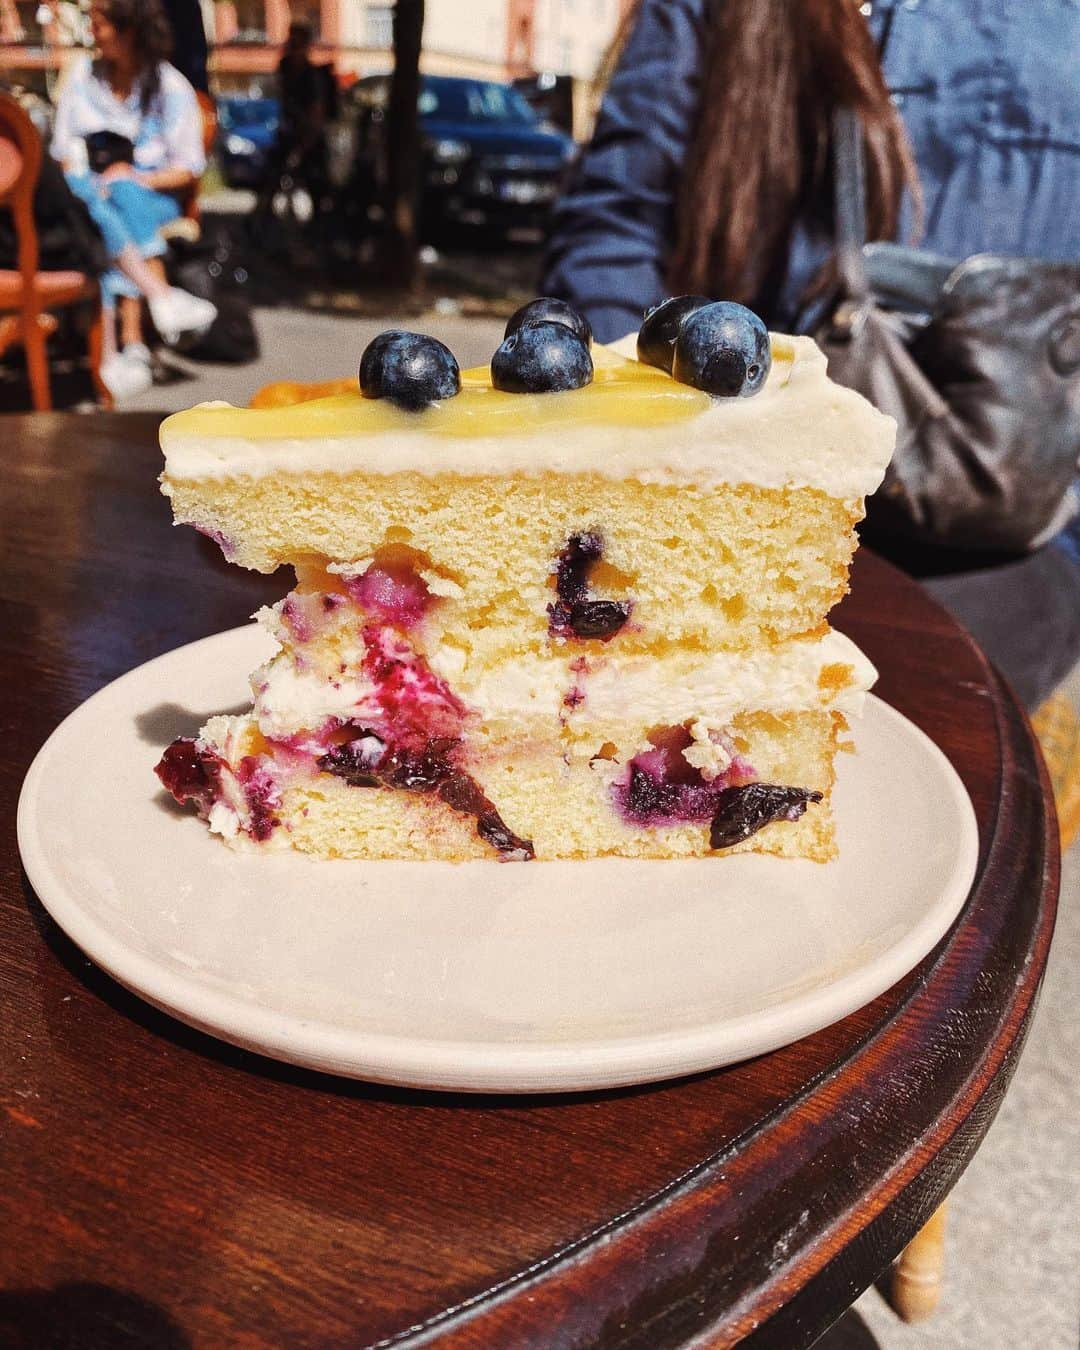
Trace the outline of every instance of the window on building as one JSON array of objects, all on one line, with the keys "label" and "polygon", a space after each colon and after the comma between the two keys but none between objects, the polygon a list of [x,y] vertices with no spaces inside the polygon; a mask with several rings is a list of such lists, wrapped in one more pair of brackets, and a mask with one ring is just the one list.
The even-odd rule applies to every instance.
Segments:
[{"label": "window on building", "polygon": [[519,65],[528,65],[530,60],[532,37],[530,16],[521,16],[518,26],[513,55],[513,60]]},{"label": "window on building", "polygon": [[264,44],[267,40],[265,5],[262,0],[235,0],[236,32],[231,41],[241,43]]},{"label": "window on building", "polygon": [[19,0],[14,7],[16,14],[13,22],[9,22],[13,32],[13,40],[37,49],[43,48],[45,44],[45,36],[44,27],[40,21],[42,7],[34,0]]},{"label": "window on building", "polygon": [[365,13],[365,27],[364,42],[365,46],[377,48],[391,48],[393,41],[393,4],[375,3],[367,6]]}]

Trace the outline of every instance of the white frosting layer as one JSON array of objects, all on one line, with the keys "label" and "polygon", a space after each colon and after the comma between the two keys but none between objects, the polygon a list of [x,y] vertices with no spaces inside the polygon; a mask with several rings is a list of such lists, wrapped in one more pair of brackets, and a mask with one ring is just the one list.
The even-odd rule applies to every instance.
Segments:
[{"label": "white frosting layer", "polygon": [[[698,719],[706,726],[724,724],[740,711],[799,711],[835,709],[853,717],[861,713],[866,692],[876,680],[876,671],[864,654],[844,635],[832,631],[820,640],[797,640],[749,653],[715,652],[707,656],[598,658],[592,672],[571,672],[568,657],[523,657],[474,679],[455,648],[439,649],[428,659],[432,669],[448,681],[464,703],[486,722],[541,719],[556,728],[560,720],[617,722],[629,718],[638,724],[675,724]],[[315,729],[324,719],[360,716],[375,706],[373,685],[356,673],[332,680],[311,670],[297,670],[288,654],[283,654],[260,670],[255,712],[263,733],[276,739]],[[821,672],[828,666],[849,666],[848,684],[837,692],[834,682],[820,683]],[[571,712],[564,701],[571,688],[584,697]]]},{"label": "white frosting layer", "polygon": [[[617,721],[627,716],[638,722],[672,725],[700,717],[724,724],[739,710],[796,711],[830,708],[855,716],[861,714],[865,693],[876,680],[877,672],[859,648],[841,633],[831,632],[820,640],[796,640],[751,652],[714,652],[706,656],[600,658],[589,673],[569,674],[566,658],[531,658],[506,664],[472,684],[466,672],[456,679],[463,698],[485,718],[563,714],[572,726],[575,719]],[[838,692],[818,682],[824,667],[845,664],[853,668],[849,685]],[[572,712],[562,702],[571,687],[584,696]],[[438,652],[431,659],[432,667],[441,674]]]},{"label": "white frosting layer", "polygon": [[[715,486],[744,482],[766,488],[812,487],[847,501],[863,497],[878,487],[894,446],[895,424],[856,393],[829,381],[824,356],[810,338],[793,338],[794,362],[776,362],[763,391],[750,399],[712,399],[701,411],[663,425],[629,425],[616,421],[506,431],[498,435],[437,435],[429,428],[402,423],[392,429],[347,435],[302,434],[261,439],[239,434],[207,434],[185,424],[186,413],[170,419],[162,426],[161,441],[166,461],[165,483],[196,480],[330,473],[495,475],[588,474],[649,484]],[[282,409],[280,415],[303,428],[302,407]],[[237,429],[242,431],[244,414],[237,412]],[[540,396],[573,399],[573,394]]]},{"label": "white frosting layer", "polygon": [[259,670],[253,680],[255,692],[255,710],[261,731],[268,737],[285,738],[299,731],[316,728],[330,716],[348,721],[371,688],[366,682],[344,677],[333,679],[311,669],[299,670],[289,658],[279,657]]}]

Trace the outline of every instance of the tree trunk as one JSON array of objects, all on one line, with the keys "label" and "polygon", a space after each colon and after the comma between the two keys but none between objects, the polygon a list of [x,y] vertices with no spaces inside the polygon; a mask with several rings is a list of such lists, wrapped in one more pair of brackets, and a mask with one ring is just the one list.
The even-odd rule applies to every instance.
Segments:
[{"label": "tree trunk", "polygon": [[418,210],[420,179],[420,135],[417,107],[420,90],[419,64],[424,18],[424,0],[396,0],[393,16],[394,67],[389,90],[387,140],[388,230],[384,260],[386,282],[390,285],[412,291],[418,283]]}]

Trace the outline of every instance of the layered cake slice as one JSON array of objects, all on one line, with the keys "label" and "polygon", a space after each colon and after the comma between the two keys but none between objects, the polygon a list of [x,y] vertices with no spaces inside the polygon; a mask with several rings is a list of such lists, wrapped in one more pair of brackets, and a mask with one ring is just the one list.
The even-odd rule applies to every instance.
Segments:
[{"label": "layered cake slice", "polygon": [[252,675],[253,709],[241,717],[219,717],[167,749],[157,773],[178,799],[191,802],[235,846],[292,847],[324,857],[395,858],[672,857],[749,850],[826,860],[835,852],[829,803],[834,757],[875,673],[857,648],[827,627],[827,612],[844,592],[864,496],[879,484],[893,444],[893,425],[856,394],[832,384],[812,341],[772,336],[742,307],[680,298],[647,317],[634,361],[592,344],[583,319],[558,302],[538,301],[515,316],[489,368],[461,373],[443,345],[414,334],[386,333],[365,352],[358,386],[305,399],[303,390],[267,391],[251,410],[204,404],[163,423],[164,485],[177,519],[211,535],[231,561],[263,571],[290,564],[297,584],[282,602],[256,616],[278,643],[277,655]]}]

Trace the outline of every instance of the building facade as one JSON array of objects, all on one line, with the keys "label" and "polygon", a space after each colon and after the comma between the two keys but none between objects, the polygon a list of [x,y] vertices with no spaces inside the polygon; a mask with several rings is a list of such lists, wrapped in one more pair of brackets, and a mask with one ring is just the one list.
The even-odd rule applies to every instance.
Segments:
[{"label": "building facade", "polygon": [[[422,66],[427,72],[504,80],[535,75],[569,76],[586,90],[633,0],[426,0]],[[270,0],[201,0],[211,51],[211,75],[221,89],[261,88],[275,68],[291,20],[303,19],[313,27],[317,60],[332,63],[342,81],[390,70],[394,0]],[[73,52],[89,41],[88,0],[0,0],[0,68],[11,78],[60,69]]]},{"label": "building facade", "polygon": [[[422,63],[430,73],[467,75],[502,80],[544,73],[570,76],[576,80],[590,82],[633,0],[427,0]],[[321,51],[344,76],[380,73],[389,69],[394,5],[391,0],[310,0],[306,8],[301,0],[290,7],[288,0],[218,0],[213,6],[216,68],[223,74],[271,68],[270,58],[283,41],[291,18],[303,18],[310,23]]]}]

